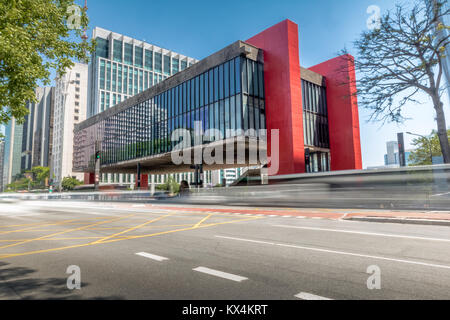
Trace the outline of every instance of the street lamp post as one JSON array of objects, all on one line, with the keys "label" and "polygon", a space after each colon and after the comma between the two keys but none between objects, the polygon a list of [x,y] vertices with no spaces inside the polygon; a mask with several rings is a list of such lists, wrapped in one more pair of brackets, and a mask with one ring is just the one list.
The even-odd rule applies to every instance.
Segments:
[{"label": "street lamp post", "polygon": [[430,138],[426,136],[421,135],[409,132],[407,132],[407,134],[416,136],[421,137],[427,140],[429,146],[430,156],[431,164],[433,164],[433,159],[432,146],[432,142],[431,138]]}]

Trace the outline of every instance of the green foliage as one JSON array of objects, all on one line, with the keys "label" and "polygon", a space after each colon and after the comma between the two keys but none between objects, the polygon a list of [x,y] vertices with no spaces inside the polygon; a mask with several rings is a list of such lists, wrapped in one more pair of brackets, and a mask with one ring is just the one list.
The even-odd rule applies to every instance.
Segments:
[{"label": "green foliage", "polygon": [[180,186],[171,175],[169,177],[165,183],[156,187],[159,190],[167,191],[170,193],[174,194],[178,194],[180,189]]},{"label": "green foliage", "polygon": [[40,185],[44,185],[46,181],[50,176],[50,170],[48,167],[44,167],[38,166],[32,168],[31,171],[33,174],[35,183]]},{"label": "green foliage", "polygon": [[[74,0],[1,0],[0,5],[0,123],[7,123],[13,116],[21,124],[24,120],[24,116],[29,113],[25,106],[27,101],[36,101],[34,90],[36,89],[38,81],[42,81],[47,86],[50,82],[50,71],[54,69],[59,74],[64,74],[66,69],[74,65],[72,60],[87,61],[88,52],[93,51],[94,43],[83,42],[79,40],[83,32],[83,28],[87,27],[88,19],[84,10],[80,8],[81,15],[79,22],[74,20],[75,15],[73,10]],[[71,30],[75,24],[79,28]]]},{"label": "green foliage", "polygon": [[75,187],[80,185],[83,184],[83,183],[75,178],[71,177],[64,177],[62,181],[62,189],[66,191],[70,191],[74,189],[75,189]]},{"label": "green foliage", "polygon": [[11,183],[6,186],[6,192],[15,192],[19,191],[28,190],[32,188],[33,187],[33,183],[31,179],[23,177]]},{"label": "green foliage", "polygon": [[[413,140],[412,144],[414,145],[415,149],[410,155],[409,159],[410,163],[410,166],[423,165],[432,165],[430,153],[430,140],[431,144],[432,155],[435,157],[443,156],[442,155],[439,138],[437,134],[434,130],[429,140],[424,137],[420,137]],[[448,135],[450,135],[450,130],[448,130]],[[450,138],[449,141],[450,144]]]}]

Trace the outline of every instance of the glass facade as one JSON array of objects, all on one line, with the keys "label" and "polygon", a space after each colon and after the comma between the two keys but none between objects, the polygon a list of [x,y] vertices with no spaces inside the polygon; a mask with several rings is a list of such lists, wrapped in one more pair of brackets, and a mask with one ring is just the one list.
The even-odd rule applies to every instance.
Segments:
[{"label": "glass facade", "polygon": [[[121,40],[113,39],[112,44],[112,51],[111,55],[112,59],[109,59],[108,50],[110,49],[108,40],[97,37],[97,41],[96,58],[98,62],[95,67],[98,73],[98,89],[97,94],[98,107],[91,106],[89,117],[106,110],[109,106],[113,106],[119,102],[139,93],[160,82],[166,78],[180,71],[180,64],[186,66],[188,58],[181,59],[145,48],[141,45],[139,46],[124,42]],[[107,96],[116,97],[116,100],[107,101]]]},{"label": "glass facade", "polygon": [[304,139],[305,147],[315,151],[311,151],[306,170],[308,172],[330,171],[329,150],[329,137],[328,116],[326,96],[326,88],[302,79],[303,124],[304,128]]},{"label": "glass facade", "polygon": [[310,146],[314,146],[322,148],[329,148],[329,141],[328,118],[326,95],[326,88],[312,83],[302,79],[303,118],[304,124],[304,129],[305,145]]},{"label": "glass facade", "polygon": [[[244,135],[242,130],[253,129],[265,129],[265,112],[263,68],[262,64],[243,57],[237,57],[214,67],[168,90],[150,98],[146,101],[128,108],[77,132],[74,140],[80,142],[75,146],[74,169],[81,171],[92,168],[94,164],[95,141],[101,141],[101,164],[105,165],[164,153],[172,151],[176,142],[171,141],[172,132],[179,128],[184,128],[194,133],[194,121],[201,121],[204,134],[209,129],[219,129],[221,134],[216,136],[211,132],[209,136],[204,136],[203,143],[207,143],[231,136]],[[257,131],[248,133],[258,135]],[[191,134],[192,141],[195,136]],[[155,70],[157,65],[155,60]]]}]

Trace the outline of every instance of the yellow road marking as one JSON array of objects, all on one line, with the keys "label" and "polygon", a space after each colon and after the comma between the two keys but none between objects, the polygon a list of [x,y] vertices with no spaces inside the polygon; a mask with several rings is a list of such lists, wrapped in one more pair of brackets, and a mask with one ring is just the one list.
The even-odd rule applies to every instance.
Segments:
[{"label": "yellow road marking", "polygon": [[0,235],[4,234],[8,234],[13,233],[22,232],[36,228],[44,226],[61,225],[70,223],[71,222],[78,221],[81,219],[72,219],[74,220],[70,220],[63,222],[53,223],[47,224],[49,223],[44,224],[36,225],[35,226],[17,230],[12,230],[8,231],[0,232]]},{"label": "yellow road marking", "polygon": [[5,246],[0,247],[0,249],[2,249],[19,245],[27,243],[38,240],[40,240],[53,237],[57,235],[75,231],[79,231],[96,225],[99,225],[116,221],[124,219],[128,217],[135,216],[135,214],[132,214],[125,216],[108,220],[99,222],[85,226],[67,230],[59,232],[45,236],[20,242]]},{"label": "yellow road marking", "polygon": [[194,228],[198,228],[203,222],[210,218],[213,214],[210,214],[208,215],[200,221],[194,226]]},{"label": "yellow road marking", "polygon": [[114,239],[107,241],[101,242],[104,243],[109,243],[123,240],[136,239],[150,237],[171,233],[175,232],[192,230],[201,228],[212,227],[218,225],[233,223],[246,221],[251,220],[261,219],[263,217],[252,217],[250,218],[242,219],[229,221],[225,222],[208,224],[206,225],[201,225],[197,227],[193,226],[192,227],[173,230],[165,231],[147,235],[134,236],[130,236],[122,239],[118,239],[118,240]]},{"label": "yellow road marking", "polygon": [[149,224],[160,220],[164,218],[172,215],[173,214],[170,214],[162,216],[159,217],[146,222],[140,225],[136,226],[133,227],[118,233],[105,237],[104,238],[94,242],[95,243],[93,244],[102,242],[104,241],[115,237],[129,232],[132,231],[136,230]]},{"label": "yellow road marking", "polygon": [[[155,236],[183,231],[194,230],[194,227],[188,227],[190,228],[185,228],[156,233],[155,234],[136,236],[121,237],[119,238],[101,242],[91,242],[83,244],[62,247],[32,251],[21,253],[6,254],[0,255],[0,259],[23,256],[31,255],[35,254],[52,252],[65,250],[75,248],[79,248],[97,244],[103,244],[132,239],[135,239]],[[248,218],[228,221],[226,222],[209,224],[200,226],[195,229],[210,227],[218,225],[234,223],[252,220],[263,219],[263,217],[250,217]]]}]

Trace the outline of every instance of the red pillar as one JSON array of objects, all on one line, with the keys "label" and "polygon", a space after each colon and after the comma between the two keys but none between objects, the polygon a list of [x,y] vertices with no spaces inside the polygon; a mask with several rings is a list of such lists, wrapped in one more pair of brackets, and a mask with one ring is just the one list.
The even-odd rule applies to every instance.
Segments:
[{"label": "red pillar", "polygon": [[[148,189],[149,185],[149,181],[148,176],[147,174],[141,174],[141,189]],[[137,175],[135,175],[135,185],[136,189],[138,187],[137,182]]]},{"label": "red pillar", "polygon": [[84,184],[87,185],[95,184],[95,174],[93,173],[84,173]]},{"label": "red pillar", "polygon": [[324,62],[309,69],[326,77],[328,114],[330,142],[331,164],[331,170],[341,170],[362,169],[362,163],[359,120],[358,105],[356,94],[356,90],[354,59],[351,55],[345,55]]},{"label": "red pillar", "polygon": [[268,156],[270,156],[271,145],[270,129],[279,129],[280,134],[279,157],[280,165],[278,174],[292,174],[305,172],[304,144],[301,81],[299,55],[298,26],[290,20],[286,20],[245,41],[263,50],[264,54],[264,66],[266,113],[266,123],[268,131]]}]

